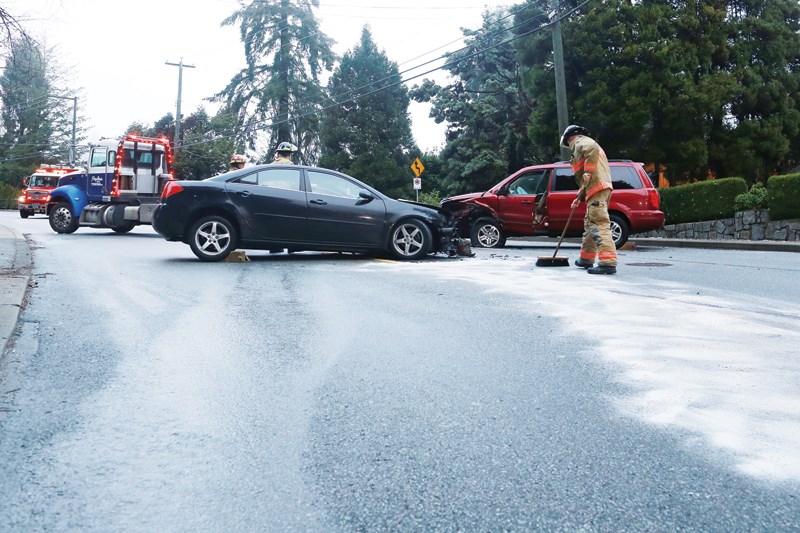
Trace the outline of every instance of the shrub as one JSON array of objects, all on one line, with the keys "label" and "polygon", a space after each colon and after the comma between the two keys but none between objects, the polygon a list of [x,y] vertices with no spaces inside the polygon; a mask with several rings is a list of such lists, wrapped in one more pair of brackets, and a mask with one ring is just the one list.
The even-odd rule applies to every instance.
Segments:
[{"label": "shrub", "polygon": [[0,208],[5,209],[17,209],[18,205],[18,199],[20,195],[20,188],[16,186],[8,184],[0,184]]},{"label": "shrub", "polygon": [[747,184],[743,178],[735,177],[703,181],[660,190],[661,200],[661,208],[665,215],[665,224],[672,224],[710,220],[733,217],[735,212],[735,199],[739,195],[747,192]]},{"label": "shrub", "polygon": [[768,189],[760,182],[754,184],[751,189],[747,192],[736,196],[734,203],[735,210],[738,211],[754,210],[763,209],[768,207]]},{"label": "shrub", "polygon": [[419,202],[435,206],[438,206],[442,199],[441,191],[434,189],[429,192],[420,192],[419,197]]},{"label": "shrub", "polygon": [[782,220],[800,218],[800,174],[791,174],[780,176],[773,176],[768,179],[768,200],[770,208],[770,219],[775,220]]}]

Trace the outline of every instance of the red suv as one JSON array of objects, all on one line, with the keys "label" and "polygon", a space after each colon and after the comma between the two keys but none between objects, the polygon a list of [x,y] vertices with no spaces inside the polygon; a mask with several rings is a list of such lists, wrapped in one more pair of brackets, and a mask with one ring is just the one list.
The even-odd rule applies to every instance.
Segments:
[{"label": "red suv", "polygon": [[[450,210],[469,210],[468,216],[463,217],[459,230],[462,237],[470,237],[473,245],[492,248],[505,246],[507,237],[543,235],[557,237],[561,235],[570,213],[570,206],[579,189],[568,161],[551,164],[526,167],[513,174],[485,192],[460,195],[444,199],[441,203],[442,208]],[[664,222],[664,213],[659,210],[660,199],[657,191],[640,163],[624,160],[611,160],[609,164],[612,176],[613,191],[609,206],[612,236],[618,249],[626,242],[630,234],[661,228]],[[586,205],[583,201],[575,211],[566,234],[573,237],[582,235]],[[538,205],[543,219],[534,227],[534,213]]]}]

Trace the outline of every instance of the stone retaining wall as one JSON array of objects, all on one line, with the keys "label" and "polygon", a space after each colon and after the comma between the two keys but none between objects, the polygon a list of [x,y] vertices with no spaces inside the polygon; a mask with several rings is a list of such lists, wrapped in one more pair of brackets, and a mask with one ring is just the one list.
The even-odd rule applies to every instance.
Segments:
[{"label": "stone retaining wall", "polygon": [[757,211],[746,211],[736,212],[734,218],[723,219],[710,221],[666,225],[663,229],[639,234],[640,237],[653,237],[687,239],[720,240],[732,239],[755,240],[800,241],[800,220],[770,221],[768,209]]}]

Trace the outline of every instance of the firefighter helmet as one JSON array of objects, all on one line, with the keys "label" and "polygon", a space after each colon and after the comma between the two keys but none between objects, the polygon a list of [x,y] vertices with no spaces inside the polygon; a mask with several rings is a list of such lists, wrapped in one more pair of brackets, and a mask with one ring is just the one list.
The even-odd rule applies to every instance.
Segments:
[{"label": "firefighter helmet", "polygon": [[285,141],[280,143],[276,149],[276,152],[281,153],[288,153],[290,154],[298,151],[298,147],[293,144]]},{"label": "firefighter helmet", "polygon": [[588,136],[589,132],[584,127],[577,125],[569,125],[564,131],[560,141],[560,144],[565,147],[569,145],[568,140],[571,136],[576,135],[583,135]]},{"label": "firefighter helmet", "polygon": [[233,154],[230,161],[230,165],[234,165],[239,164],[244,165],[246,162],[246,158],[244,155],[238,154]]}]

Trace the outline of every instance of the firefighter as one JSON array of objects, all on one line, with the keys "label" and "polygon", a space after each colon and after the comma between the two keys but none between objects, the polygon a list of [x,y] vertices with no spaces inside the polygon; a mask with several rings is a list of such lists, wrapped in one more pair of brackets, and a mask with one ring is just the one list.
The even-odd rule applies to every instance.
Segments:
[{"label": "firefighter", "polygon": [[[590,137],[586,129],[577,125],[570,125],[564,131],[560,143],[571,151],[571,165],[580,191],[570,207],[575,208],[584,200],[588,203],[584,223],[584,233],[579,259],[575,261],[576,266],[584,268],[591,274],[616,274],[617,256],[615,245],[611,234],[608,207],[612,192],[611,174],[606,155],[600,145]],[[593,264],[598,260],[598,267]]]},{"label": "firefighter", "polygon": [[230,161],[229,165],[231,171],[240,169],[244,168],[246,161],[246,156],[239,154],[233,154]]},{"label": "firefighter", "polygon": [[287,142],[281,142],[276,149],[273,164],[293,164],[291,157],[293,153],[298,151],[297,147],[291,143]]},{"label": "firefighter", "polygon": [[297,151],[297,147],[291,143],[284,141],[275,149],[275,160],[271,163],[278,165],[293,165],[294,163],[292,160],[292,154]]}]

